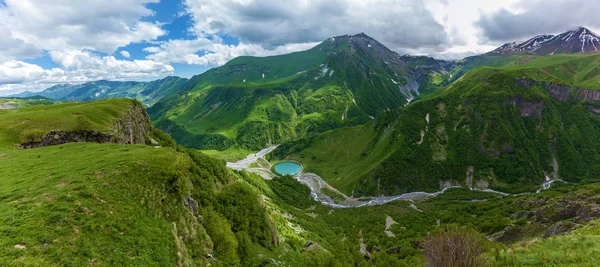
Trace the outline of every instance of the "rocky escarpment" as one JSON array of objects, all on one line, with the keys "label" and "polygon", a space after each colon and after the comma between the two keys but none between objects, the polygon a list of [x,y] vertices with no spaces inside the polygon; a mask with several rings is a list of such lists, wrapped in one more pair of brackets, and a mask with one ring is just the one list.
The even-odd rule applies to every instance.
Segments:
[{"label": "rocky escarpment", "polygon": [[571,99],[581,100],[594,102],[595,101],[600,101],[600,90],[595,90],[573,87],[567,85],[563,85],[547,82],[540,82],[532,80],[524,79],[519,79],[516,84],[527,87],[532,86],[540,86],[546,90],[553,97],[561,101],[567,101]]},{"label": "rocky escarpment", "polygon": [[152,130],[152,126],[150,118],[143,105],[139,102],[133,101],[130,107],[122,116],[115,120],[112,129],[111,135],[115,136],[116,140],[116,143],[127,144],[142,144],[146,142],[147,137]]},{"label": "rocky escarpment", "polygon": [[85,119],[78,120],[75,129],[67,131],[63,130],[56,130],[34,137],[30,141],[15,145],[16,149],[27,149],[76,142],[114,143],[121,144],[143,144],[147,142],[148,137],[152,130],[150,119],[142,104],[136,101],[132,101],[129,108],[119,117],[114,120],[111,128],[107,131],[102,131],[87,129]]},{"label": "rocky escarpment", "polygon": [[592,194],[584,194],[580,195],[568,196],[558,199],[554,199],[550,197],[542,197],[531,199],[519,200],[512,204],[522,209],[511,216],[513,223],[502,231],[491,235],[496,241],[508,243],[517,241],[536,233],[543,233],[544,237],[548,237],[563,234],[567,234],[578,227],[584,225],[590,221],[600,217],[600,198]]}]

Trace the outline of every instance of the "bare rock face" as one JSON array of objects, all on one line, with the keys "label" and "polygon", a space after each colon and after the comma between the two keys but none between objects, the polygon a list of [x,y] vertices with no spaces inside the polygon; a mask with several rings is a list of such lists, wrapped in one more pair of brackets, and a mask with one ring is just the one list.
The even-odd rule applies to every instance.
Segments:
[{"label": "bare rock face", "polygon": [[95,131],[83,131],[79,132],[59,131],[50,131],[47,135],[43,136],[41,142],[32,142],[24,143],[16,145],[16,149],[27,149],[47,146],[64,144],[74,142],[85,142],[108,143],[119,143],[115,137],[115,136],[105,134],[101,132]]},{"label": "bare rock face", "polygon": [[596,90],[589,90],[585,89],[575,88],[574,93],[577,99],[581,100],[592,101],[590,102],[596,101],[600,101],[600,91]]},{"label": "bare rock face", "polygon": [[592,102],[596,101],[600,101],[600,90],[594,90],[579,88],[573,88],[567,85],[562,85],[553,83],[545,82],[541,82],[525,79],[521,79],[516,82],[517,84],[525,87],[536,86],[540,86],[546,90],[553,97],[561,101],[567,101],[573,98],[579,100],[589,101]]},{"label": "bare rock face", "polygon": [[570,233],[576,226],[573,222],[569,221],[560,221],[549,227],[544,236],[546,238],[557,235]]},{"label": "bare rock face", "polygon": [[553,84],[546,84],[544,87],[549,93],[551,96],[561,101],[567,101],[570,99],[571,95],[570,96],[571,89],[569,86]]},{"label": "bare rock face", "polygon": [[302,250],[303,253],[309,253],[309,252],[322,250],[322,248],[319,244],[314,241],[310,240],[304,246]]},{"label": "bare rock face", "polygon": [[151,133],[152,127],[150,119],[145,109],[142,104],[136,101],[132,101],[128,110],[120,117],[114,120],[113,125],[109,131],[98,131],[81,129],[70,131],[51,131],[38,140],[15,145],[16,149],[27,149],[76,142],[114,143],[121,144],[145,144],[149,134]]},{"label": "bare rock face", "polygon": [[525,100],[521,97],[510,98],[509,103],[516,105],[519,107],[521,113],[521,117],[532,117],[540,119],[542,118],[542,112],[545,106],[545,102],[543,100],[527,101]]},{"label": "bare rock face", "polygon": [[522,239],[527,236],[532,237],[541,230],[545,238],[557,235],[566,234],[594,219],[600,218],[600,198],[593,195],[577,195],[575,196],[568,196],[558,199],[542,197],[536,199],[522,200],[517,201],[512,204],[522,209],[509,217],[515,222],[501,231],[490,236],[497,241],[505,243],[511,243]]},{"label": "bare rock face", "polygon": [[132,102],[131,107],[123,116],[116,120],[115,120],[111,135],[117,137],[117,143],[132,144],[144,144],[146,141],[146,136],[151,132],[152,128],[150,118],[142,104],[138,102]]}]

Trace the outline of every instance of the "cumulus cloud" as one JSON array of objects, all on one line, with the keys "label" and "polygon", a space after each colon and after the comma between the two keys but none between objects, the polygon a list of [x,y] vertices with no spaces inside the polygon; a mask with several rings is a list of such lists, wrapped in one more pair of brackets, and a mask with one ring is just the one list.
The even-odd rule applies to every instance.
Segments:
[{"label": "cumulus cloud", "polygon": [[114,52],[117,48],[131,43],[155,39],[160,36],[166,34],[159,23],[143,22],[140,18],[153,15],[153,11],[144,6],[148,3],[155,3],[160,0],[126,0],[81,1],[59,0],[48,1],[44,0],[5,0],[5,7],[0,6],[0,25],[9,26],[12,34],[29,44],[35,45],[38,49],[51,50],[56,50],[68,48],[77,49],[89,49],[109,53]]},{"label": "cumulus cloud", "polygon": [[125,80],[162,77],[173,74],[174,69],[172,66],[154,61],[150,60],[118,60],[112,56],[106,56],[102,57],[88,51],[73,50],[51,51],[50,54],[51,58],[60,65],[60,68],[44,69],[37,65],[15,60],[8,61],[0,64],[0,94],[6,94],[23,90],[40,91],[55,84],[64,83],[80,83],[104,79],[109,80]]},{"label": "cumulus cloud", "polygon": [[0,62],[18,58],[29,58],[38,56],[42,51],[36,47],[32,44],[26,43],[21,39],[14,36],[12,32],[4,25],[0,24]]},{"label": "cumulus cloud", "polygon": [[281,45],[272,49],[266,49],[257,44],[247,44],[241,43],[237,45],[228,45],[224,44],[218,39],[212,39],[201,38],[194,40],[172,40],[162,43],[158,46],[145,47],[144,51],[151,53],[147,58],[153,60],[166,63],[173,63],[196,64],[208,66],[219,66],[236,57],[241,56],[264,56],[284,54],[302,50],[306,50],[318,44],[316,43],[305,43]]},{"label": "cumulus cloud", "polygon": [[580,0],[573,0],[569,1],[559,0],[533,0],[517,2],[511,9],[504,8],[489,14],[482,13],[476,24],[481,30],[484,39],[481,41],[513,41],[531,37],[540,34],[556,33],[573,29],[579,26],[591,27],[591,29],[600,28],[600,22],[597,18],[600,5],[600,1]]},{"label": "cumulus cloud", "polygon": [[[135,80],[162,77],[173,73],[173,66],[151,60],[118,60],[112,56],[99,56],[96,52],[111,54],[120,48],[129,44],[154,40],[167,33],[158,22],[143,21],[142,18],[153,16],[154,12],[145,6],[149,3],[156,3],[160,0],[104,0],[100,1],[40,0],[0,0],[0,64],[0,92],[4,93],[25,90],[39,91],[57,83],[74,83],[91,81],[100,79],[121,80]],[[23,62],[22,58],[34,58],[42,55],[44,50],[61,68],[46,69],[34,64]],[[131,56],[128,51],[120,51],[121,55],[127,58]]]},{"label": "cumulus cloud", "polygon": [[130,58],[131,56],[129,52],[124,50],[122,51],[120,51],[120,53],[122,56],[126,58]]},{"label": "cumulus cloud", "polygon": [[186,0],[185,4],[187,12],[194,19],[193,31],[199,36],[222,34],[238,37],[242,43],[259,44],[269,50],[288,44],[316,42],[338,35],[365,32],[395,50],[420,47],[441,50],[449,41],[443,26],[438,23],[426,8],[422,0],[373,0],[369,1],[355,0],[323,0],[303,1],[249,0],[244,1],[232,0],[213,1],[209,0]]}]

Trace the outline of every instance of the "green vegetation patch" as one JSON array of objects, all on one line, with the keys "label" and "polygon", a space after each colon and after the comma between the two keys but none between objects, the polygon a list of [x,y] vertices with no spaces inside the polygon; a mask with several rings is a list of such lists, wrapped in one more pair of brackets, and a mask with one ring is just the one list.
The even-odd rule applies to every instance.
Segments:
[{"label": "green vegetation patch", "polygon": [[32,136],[42,136],[51,131],[73,131],[83,128],[89,131],[109,131],[113,126],[114,121],[120,117],[134,105],[134,100],[124,99],[110,99],[91,102],[75,103],[67,103],[52,105],[40,105],[8,110],[0,110],[0,147],[7,148],[23,142],[27,140]]}]

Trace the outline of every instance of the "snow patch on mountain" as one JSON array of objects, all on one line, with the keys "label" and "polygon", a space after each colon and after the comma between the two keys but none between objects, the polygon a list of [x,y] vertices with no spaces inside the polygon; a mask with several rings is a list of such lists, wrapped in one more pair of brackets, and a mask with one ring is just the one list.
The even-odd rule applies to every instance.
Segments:
[{"label": "snow patch on mountain", "polygon": [[600,45],[600,36],[589,30],[583,27],[579,27],[576,29],[572,30],[556,35],[539,35],[523,42],[515,42],[507,43],[487,54],[523,53],[542,54],[552,55],[556,53],[574,53],[597,52]]}]

